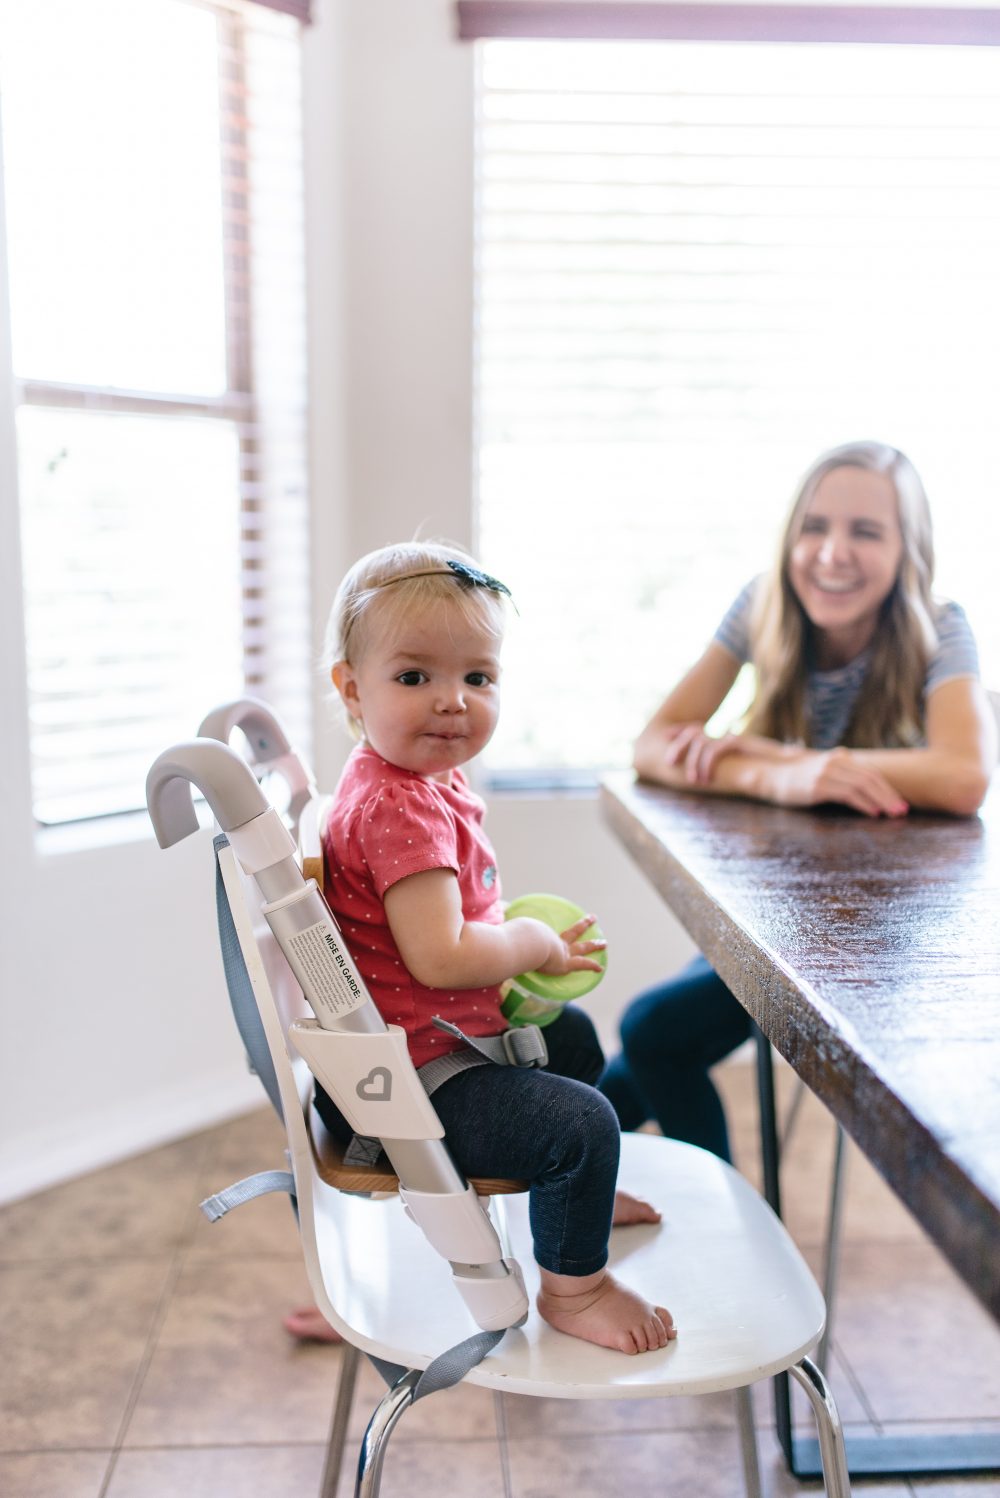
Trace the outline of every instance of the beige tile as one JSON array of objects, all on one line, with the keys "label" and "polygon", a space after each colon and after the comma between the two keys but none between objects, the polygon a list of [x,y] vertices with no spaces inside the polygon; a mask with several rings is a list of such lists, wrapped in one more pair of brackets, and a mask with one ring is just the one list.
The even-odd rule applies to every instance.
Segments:
[{"label": "beige tile", "polygon": [[[414,1440],[438,1440],[443,1439],[482,1440],[496,1437],[493,1391],[465,1383],[420,1399],[404,1413],[392,1437],[393,1443]],[[366,1357],[361,1359],[350,1424],[350,1439],[358,1446],[368,1422],[388,1387]]]},{"label": "beige tile", "polygon": [[279,1168],[283,1165],[286,1140],[284,1128],[270,1104],[265,1101],[258,1107],[206,1132],[206,1169],[237,1178],[261,1169]]},{"label": "beige tile", "polygon": [[930,1479],[912,1479],[911,1485],[914,1498],[1000,1498],[1000,1476],[962,1477]]},{"label": "beige tile", "polygon": [[[574,1498],[612,1498],[620,1492],[634,1498],[730,1498],[744,1490],[738,1438],[735,1431],[723,1437],[717,1432],[679,1432],[647,1433],[637,1440],[634,1435],[534,1439],[529,1442],[509,1442],[509,1456],[514,1498],[552,1498],[559,1494],[572,1494]],[[818,1492],[815,1483],[800,1484],[785,1471],[780,1451],[761,1440],[760,1459],[764,1490],[769,1498],[785,1498]],[[910,1498],[905,1484],[897,1483],[879,1488],[879,1498]]]},{"label": "beige tile", "polygon": [[[273,1256],[296,1259],[301,1256],[299,1233],[289,1196],[283,1192],[275,1192],[243,1204],[215,1222],[210,1222],[193,1202],[190,1208],[189,1227],[190,1255],[215,1261]],[[252,1172],[217,1173],[201,1195],[200,1199],[228,1186]],[[285,1169],[281,1161],[275,1167],[261,1165],[261,1169],[275,1168]]]},{"label": "beige tile", "polygon": [[848,1362],[878,1420],[886,1421],[996,1419],[1000,1413],[1000,1330],[930,1245],[896,1244],[890,1256],[879,1246],[847,1244],[844,1251],[842,1281],[834,1333],[841,1356]]},{"label": "beige tile", "polygon": [[565,1400],[504,1395],[504,1404],[508,1437],[513,1440],[528,1440],[538,1436],[568,1436],[578,1433],[619,1435],[672,1430],[735,1430],[735,1409],[733,1395],[713,1394],[696,1398],[683,1397],[643,1400]]},{"label": "beige tile", "polygon": [[192,1253],[218,1258],[249,1257],[272,1254],[296,1255],[299,1251],[298,1229],[288,1195],[276,1192],[247,1203],[212,1224],[197,1207],[199,1200],[261,1170],[287,1169],[285,1132],[269,1103],[206,1133],[204,1170],[190,1202],[188,1228]]},{"label": "beige tile", "polygon": [[21,1264],[0,1267],[0,1324],[4,1329],[3,1357],[0,1361],[0,1407],[4,1412],[0,1442],[6,1451],[111,1447],[116,1438],[168,1273],[168,1261],[149,1258],[104,1262]]},{"label": "beige tile", "polygon": [[105,1498],[226,1498],[286,1498],[292,1494],[314,1495],[319,1489],[326,1449],[317,1444],[295,1446],[212,1447],[192,1449],[125,1450],[120,1454]]},{"label": "beige tile", "polygon": [[[438,1498],[442,1495],[453,1495],[457,1498],[500,1498],[505,1491],[499,1449],[496,1441],[440,1440],[433,1442],[401,1442],[394,1432],[386,1453],[380,1498]],[[353,1465],[342,1471],[337,1498],[353,1498],[355,1481]],[[548,1498],[569,1490],[560,1487],[553,1488]]]},{"label": "beige tile", "polygon": [[205,1145],[201,1136],[191,1137],[92,1173],[0,1209],[0,1262],[93,1258],[113,1255],[128,1257],[169,1252],[183,1241],[189,1229],[191,1205],[195,1200]]},{"label": "beige tile", "polygon": [[0,1455],[0,1492],[10,1498],[99,1498],[109,1458],[109,1452],[74,1451],[70,1452],[34,1452]]},{"label": "beige tile", "polygon": [[[826,1375],[841,1421],[856,1427],[867,1427],[873,1425],[874,1413],[865,1398],[864,1391],[857,1386],[852,1368],[834,1347]],[[814,1432],[815,1424],[811,1406],[807,1396],[796,1380],[790,1378],[792,1418],[796,1426],[811,1436]],[[761,1425],[773,1425],[775,1421],[774,1381],[768,1380],[755,1386],[755,1417]]]},{"label": "beige tile", "polygon": [[324,1441],[334,1398],[340,1353],[336,1348],[295,1344],[281,1327],[281,1316],[292,1305],[308,1300],[309,1291],[300,1258],[230,1259],[221,1262],[193,1255],[187,1259],[175,1288],[125,1440],[126,1446],[247,1444],[251,1441],[285,1443]]}]

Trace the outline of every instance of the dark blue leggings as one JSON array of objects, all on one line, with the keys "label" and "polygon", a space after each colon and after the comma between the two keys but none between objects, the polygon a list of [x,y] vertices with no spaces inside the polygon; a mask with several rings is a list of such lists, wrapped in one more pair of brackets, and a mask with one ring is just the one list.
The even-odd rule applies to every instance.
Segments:
[{"label": "dark blue leggings", "polygon": [[[544,1032],[550,1058],[544,1070],[486,1064],[458,1074],[436,1089],[431,1100],[442,1123],[451,1155],[466,1176],[523,1179],[529,1181],[529,1214],[536,1260],[540,1266],[555,1273],[583,1276],[597,1271],[606,1265],[620,1150],[620,1132],[613,1108],[594,1086],[604,1070],[604,1058],[590,1016],[570,1006]],[[317,1087],[316,1106],[328,1127],[340,1136],[345,1124],[329,1098]]]},{"label": "dark blue leggings", "polygon": [[656,1120],[665,1136],[696,1144],[730,1162],[731,1155],[724,1111],[717,1091],[709,1078],[709,1068],[747,1039],[752,1031],[750,1017],[704,958],[699,955],[674,978],[642,993],[625,1009],[620,1026],[622,1052],[608,1064],[598,1086],[616,1110],[622,1129],[633,1130],[646,1121]]}]

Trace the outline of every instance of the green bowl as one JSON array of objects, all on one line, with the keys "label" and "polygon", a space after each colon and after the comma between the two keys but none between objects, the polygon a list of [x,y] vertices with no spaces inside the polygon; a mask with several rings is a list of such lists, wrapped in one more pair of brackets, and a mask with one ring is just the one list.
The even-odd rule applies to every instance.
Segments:
[{"label": "green bowl", "polygon": [[[505,1016],[513,1022],[513,1017],[507,1010],[507,1003],[511,1004],[521,1023],[544,1023],[548,1021],[522,1011],[532,1007],[526,1000],[527,995],[554,1005],[555,1009],[549,1018],[555,1018],[563,1004],[584,997],[602,980],[607,961],[606,948],[592,954],[594,959],[601,964],[601,972],[585,970],[554,976],[533,971],[519,976],[504,1005]],[[508,905],[504,918],[530,917],[540,920],[560,934],[587,913],[581,907],[560,897],[536,892],[517,898]],[[604,935],[595,922],[583,935],[588,939],[599,939]],[[520,994],[522,1003],[514,1003]]]}]

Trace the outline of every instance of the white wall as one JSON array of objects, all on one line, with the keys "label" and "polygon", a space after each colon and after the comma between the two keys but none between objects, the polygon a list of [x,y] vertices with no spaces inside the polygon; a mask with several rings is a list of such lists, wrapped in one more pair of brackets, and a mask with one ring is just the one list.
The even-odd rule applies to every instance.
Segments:
[{"label": "white wall", "polygon": [[[472,51],[453,40],[452,0],[317,0],[318,19],[307,41],[306,96],[312,425],[314,627],[318,647],[328,599],[345,564],[362,550],[416,530],[471,539]],[[0,863],[0,1199],[18,1195],[203,1125],[258,1101],[221,994],[206,834],[161,854],[141,821],[101,847],[37,842],[30,816],[10,391],[0,387],[0,681],[5,726],[0,738],[0,817],[5,855]],[[604,830],[592,799],[503,797],[492,802],[490,821],[508,892],[551,888],[596,909],[611,942],[609,977],[589,1002],[610,1044],[615,1012],[633,990],[674,967],[690,945]],[[317,768],[322,784],[333,781],[347,746],[316,687]]]}]

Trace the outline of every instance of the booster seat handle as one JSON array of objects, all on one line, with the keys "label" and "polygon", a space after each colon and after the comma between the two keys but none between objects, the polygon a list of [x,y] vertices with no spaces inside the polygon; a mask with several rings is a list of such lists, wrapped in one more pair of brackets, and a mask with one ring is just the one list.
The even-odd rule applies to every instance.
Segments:
[{"label": "booster seat handle", "polygon": [[211,737],[227,744],[234,729],[239,727],[246,736],[255,764],[267,764],[293,752],[293,748],[280,722],[267,703],[255,698],[248,696],[221,704],[209,712],[203,719],[198,731],[199,737]]},{"label": "booster seat handle", "polygon": [[160,848],[167,848],[200,829],[193,799],[192,786],[197,787],[205,797],[220,827],[227,833],[270,811],[270,805],[245,760],[229,746],[211,738],[202,738],[174,745],[155,759],[147,775],[146,794],[148,811]]},{"label": "booster seat handle", "polygon": [[220,704],[205,716],[198,730],[199,736],[215,739],[227,745],[234,730],[239,728],[246,737],[251,763],[258,778],[267,773],[275,773],[284,780],[288,788],[288,818],[296,829],[304,809],[318,795],[311,773],[290,741],[280,721],[268,704],[257,698],[247,696]]}]

